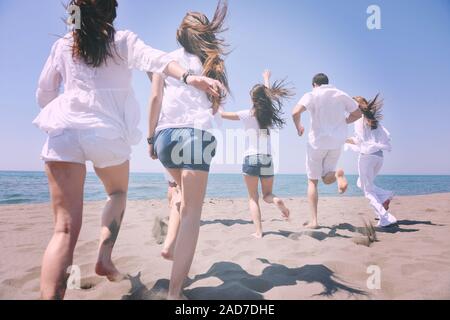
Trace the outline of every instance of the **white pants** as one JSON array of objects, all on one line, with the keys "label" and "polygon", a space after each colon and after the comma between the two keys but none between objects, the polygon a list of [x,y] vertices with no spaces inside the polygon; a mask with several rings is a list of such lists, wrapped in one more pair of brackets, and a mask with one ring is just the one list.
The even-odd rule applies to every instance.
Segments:
[{"label": "white pants", "polygon": [[373,208],[377,217],[381,219],[381,217],[385,216],[387,212],[383,206],[384,202],[393,198],[393,191],[385,190],[375,185],[374,181],[381,169],[384,161],[383,157],[378,156],[374,155],[362,155],[362,153],[359,157],[358,166],[359,176],[358,183],[358,187],[362,189],[364,193],[366,198],[370,201],[370,204]]}]

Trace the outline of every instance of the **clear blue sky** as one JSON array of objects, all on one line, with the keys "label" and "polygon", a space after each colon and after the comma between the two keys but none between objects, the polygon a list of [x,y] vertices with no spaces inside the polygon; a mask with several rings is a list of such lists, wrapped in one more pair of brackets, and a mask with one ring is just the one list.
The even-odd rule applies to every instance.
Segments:
[{"label": "clear blue sky", "polygon": [[[339,0],[318,1],[278,0],[230,0],[229,16],[227,23],[230,29],[225,35],[233,50],[227,61],[233,98],[228,101],[227,110],[236,110],[250,107],[249,90],[260,78],[261,71],[267,67],[272,69],[275,78],[288,77],[295,87],[297,95],[285,108],[290,121],[290,111],[302,94],[310,90],[311,76],[320,71],[329,75],[333,84],[353,95],[374,96],[379,91],[385,99],[385,125],[393,135],[394,151],[387,156],[383,172],[390,174],[450,174],[450,98],[450,1],[446,0]],[[63,35],[66,30],[60,19],[65,14],[60,0],[0,0],[0,110],[1,146],[0,170],[43,170],[39,155],[46,136],[30,123],[39,111],[34,98],[37,79],[56,35]],[[119,0],[117,29],[131,29],[153,47],[168,51],[176,49],[175,31],[186,11],[190,10],[201,11],[211,16],[217,2],[210,0]],[[282,173],[305,173],[305,138],[299,140],[291,121],[282,134],[281,161],[280,168]],[[159,163],[148,160],[145,141],[134,149],[132,171],[156,172],[161,170]],[[141,128],[145,132],[146,106],[151,87],[145,75],[136,73],[134,86],[142,108]],[[366,9],[371,3],[381,6],[382,30],[369,31],[366,26]],[[348,153],[343,156],[342,165],[350,172],[356,172],[356,155]],[[239,168],[215,166],[214,171],[240,173]]]}]

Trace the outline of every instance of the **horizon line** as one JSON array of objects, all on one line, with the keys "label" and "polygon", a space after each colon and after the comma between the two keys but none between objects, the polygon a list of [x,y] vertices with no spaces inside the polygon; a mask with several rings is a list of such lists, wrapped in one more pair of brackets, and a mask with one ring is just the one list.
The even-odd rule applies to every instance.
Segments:
[{"label": "horizon line", "polygon": [[[384,173],[379,176],[450,176],[450,173]],[[6,170],[0,169],[0,172],[11,172],[22,173],[26,172],[35,173],[45,173],[45,170]],[[164,174],[164,172],[160,171],[130,171],[130,174]],[[210,175],[243,175],[239,172],[234,173],[226,172],[210,172]],[[306,175],[306,173],[279,173],[275,175]],[[347,175],[358,175],[358,173],[347,173]],[[91,170],[87,170],[87,173],[96,173]]]}]

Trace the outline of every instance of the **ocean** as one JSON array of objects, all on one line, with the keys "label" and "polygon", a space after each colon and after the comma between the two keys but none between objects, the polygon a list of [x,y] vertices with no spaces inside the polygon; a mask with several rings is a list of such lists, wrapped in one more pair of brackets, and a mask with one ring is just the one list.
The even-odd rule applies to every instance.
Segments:
[{"label": "ocean", "polygon": [[[22,172],[0,171],[0,205],[45,203],[49,202],[47,179],[44,172]],[[450,176],[389,175],[378,176],[376,183],[381,187],[394,191],[396,195],[420,195],[450,192]],[[131,173],[130,177],[129,200],[163,199],[166,195],[167,187],[163,174],[153,173]],[[210,174],[207,194],[207,198],[245,198],[247,193],[242,176],[238,174]],[[274,193],[282,197],[301,197],[306,196],[307,179],[305,175],[278,175],[275,179]],[[104,200],[106,196],[101,184],[97,177],[92,173],[88,173],[85,188],[85,200],[90,201]],[[356,187],[357,175],[348,176],[349,188],[345,196],[363,196],[362,192]],[[336,186],[326,186],[321,184],[319,188],[321,196],[336,196]]]}]

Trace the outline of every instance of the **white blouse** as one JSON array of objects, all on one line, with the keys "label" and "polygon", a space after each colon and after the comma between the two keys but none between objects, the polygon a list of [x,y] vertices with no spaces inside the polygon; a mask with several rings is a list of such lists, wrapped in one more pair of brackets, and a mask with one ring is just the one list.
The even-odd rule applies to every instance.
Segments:
[{"label": "white blouse", "polygon": [[381,151],[391,151],[391,139],[390,134],[387,129],[380,124],[378,124],[378,128],[373,130],[365,123],[364,118],[360,118],[354,125],[355,131],[355,136],[351,139],[353,139],[356,145],[346,145],[346,147],[351,149],[362,154],[372,154]]},{"label": "white blouse", "polygon": [[[213,128],[215,122],[219,127],[221,123],[217,114],[213,116],[212,104],[209,100],[206,93],[191,86],[187,86],[183,82],[166,76],[165,81],[164,92],[161,111],[156,132],[171,128],[193,128],[207,131]],[[196,75],[202,75],[204,70],[201,62],[198,57],[186,52],[183,47],[168,54],[171,59],[178,62],[184,68],[191,71]]]},{"label": "white blouse", "polygon": [[[109,139],[123,138],[131,145],[139,143],[142,135],[138,127],[140,116],[140,109],[131,86],[132,80],[132,69],[137,69],[141,71],[162,73],[166,67],[172,60],[163,52],[149,47],[131,31],[118,31],[115,36],[115,49],[113,48],[114,57],[108,58],[107,63],[95,68],[88,66],[82,61],[73,58],[72,54],[73,36],[69,34],[55,42],[40,77],[36,95],[38,103],[42,109],[40,113],[33,123],[50,135],[57,134],[65,129],[94,129],[98,136]],[[60,94],[61,83],[65,90]]]},{"label": "white blouse", "polygon": [[271,141],[270,130],[261,130],[258,121],[253,112],[252,109],[248,110],[249,109],[236,112],[239,118],[243,124],[245,129],[245,134],[244,138],[245,142],[245,151],[244,156],[259,155],[271,155]]}]

